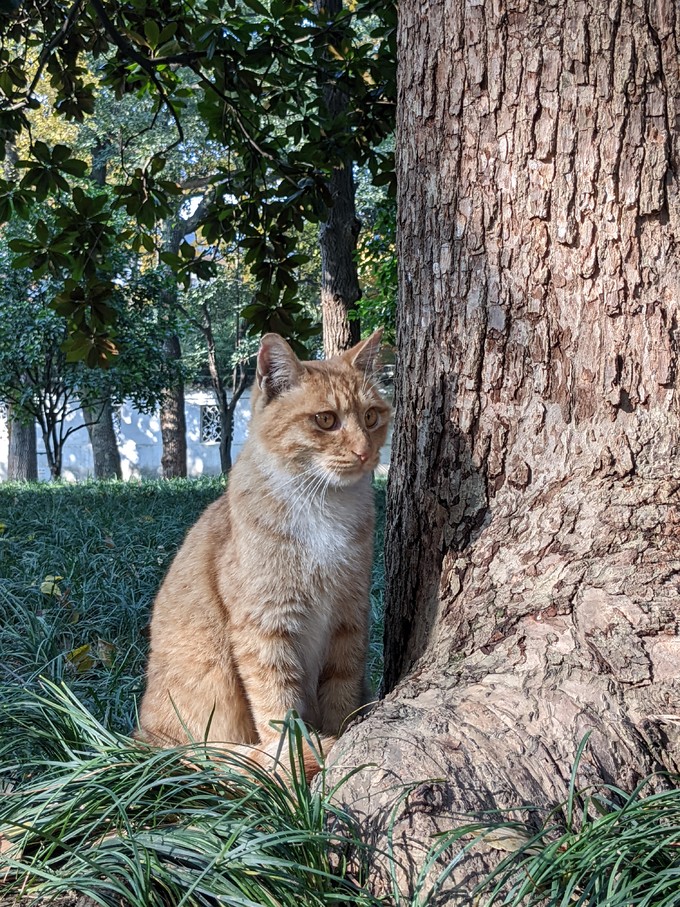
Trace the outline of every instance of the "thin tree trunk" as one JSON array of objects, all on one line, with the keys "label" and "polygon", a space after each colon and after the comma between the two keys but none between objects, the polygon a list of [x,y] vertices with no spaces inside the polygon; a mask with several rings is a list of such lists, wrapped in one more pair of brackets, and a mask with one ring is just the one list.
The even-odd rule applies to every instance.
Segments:
[{"label": "thin tree trunk", "polygon": [[[35,419],[28,423],[14,419],[12,415],[12,405],[8,409],[8,463],[7,476],[9,480],[24,481],[37,481],[38,476]],[[7,141],[4,168],[4,174],[7,180],[16,180],[17,176],[16,164],[18,159],[17,147],[12,143]]]},{"label": "thin tree trunk", "polygon": [[48,362],[45,373],[47,377],[45,385],[51,389],[40,396],[36,412],[36,419],[41,432],[47,462],[52,480],[57,480],[61,478],[63,461],[63,448],[68,435],[64,422],[66,417],[68,405],[68,397],[59,381],[57,368],[53,356],[48,356]]},{"label": "thin tree trunk", "polygon": [[230,398],[225,395],[220,405],[221,432],[220,449],[221,470],[223,474],[227,474],[232,466],[231,450],[233,442],[235,412],[238,403],[248,385],[248,377],[246,367],[241,364],[235,368],[232,377],[232,389]]},{"label": "thin tree trunk", "polygon": [[[187,477],[187,452],[184,384],[183,378],[178,378],[173,387],[167,389],[160,411],[161,432],[163,449],[161,463],[163,478]],[[176,211],[175,216],[166,223],[164,249],[176,255],[185,236],[195,230],[210,202],[210,195],[205,195],[190,217],[185,219],[180,216],[181,207]],[[167,338],[164,347],[167,356],[179,362],[182,357],[180,339],[173,334]],[[171,283],[165,294],[164,305],[170,310],[177,307],[177,286],[168,270],[168,279]]]},{"label": "thin tree trunk", "polygon": [[27,424],[12,417],[11,407],[9,407],[8,418],[8,430],[9,434],[8,449],[8,465],[7,476],[9,480],[24,481],[38,481],[35,421]]},{"label": "thin tree trunk", "polygon": [[[178,378],[174,385],[166,390],[160,408],[160,415],[162,446],[161,467],[163,478],[179,478],[187,476],[187,449],[184,383],[183,378]],[[181,217],[179,208],[174,217],[166,223],[164,249],[176,255],[183,239],[189,229]],[[182,357],[180,339],[174,334],[170,334],[164,344],[164,352],[168,357],[179,362]],[[169,311],[177,306],[177,286],[168,270],[168,279],[170,283],[164,294],[164,305]]]},{"label": "thin tree trunk", "polygon": [[[437,828],[453,826],[462,813],[564,801],[578,743],[592,731],[578,774],[583,786],[604,779],[630,789],[650,770],[680,770],[680,644],[677,582],[680,574],[680,421],[677,328],[680,317],[680,142],[674,116],[680,102],[680,22],[671,3],[532,2],[518,5],[433,0],[401,4],[398,137],[400,297],[395,427],[390,474],[387,539],[386,686],[392,691],[365,722],[350,731],[337,750],[337,775],[358,761],[378,766],[356,774],[341,792],[348,806],[362,812],[379,846],[385,846],[388,824],[407,864],[418,862]],[[482,864],[464,859],[452,877],[468,891]],[[401,785],[415,785],[413,795],[391,813]]]},{"label": "thin tree trunk", "polygon": [[[110,398],[92,407],[82,406],[84,418],[93,452],[94,474],[97,479],[122,479],[120,454],[113,423],[113,414]],[[92,161],[91,178],[94,184],[102,188],[106,186],[108,160],[113,146],[109,139],[97,139],[92,151]]]},{"label": "thin tree trunk", "polygon": [[46,458],[50,474],[51,480],[57,480],[61,478],[62,468],[62,447],[57,443],[55,443],[54,432],[42,430]]},{"label": "thin tree trunk", "polygon": [[[324,354],[329,357],[349,348],[360,340],[360,327],[358,319],[350,319],[350,314],[361,296],[355,255],[361,224],[356,213],[353,162],[348,154],[342,164],[333,170],[328,186],[333,202],[325,222],[321,224],[319,235],[321,258],[321,300],[323,324]],[[330,80],[322,92],[330,123],[342,117],[348,109],[349,99],[347,92]],[[343,9],[342,0],[316,0],[316,9],[328,16],[331,22]]]},{"label": "thin tree trunk", "polygon": [[[232,465],[231,450],[233,438],[234,418],[236,407],[248,384],[247,369],[245,363],[240,363],[233,368],[231,396],[228,395],[219,366],[210,310],[208,304],[203,304],[202,309],[203,316],[200,327],[205,338],[209,372],[220,415],[220,461],[222,474],[226,475],[230,470]],[[237,325],[236,334],[238,343],[240,332],[237,315]]]},{"label": "thin tree trunk", "polygon": [[[160,412],[160,416],[162,443],[162,473],[164,478],[172,478],[187,477],[187,454],[184,386],[183,381],[179,381],[166,392]],[[165,342],[164,347],[166,355],[171,358],[177,360],[181,359],[181,349],[179,340],[176,335],[171,335]]]},{"label": "thin tree trunk", "polygon": [[109,399],[93,407],[83,407],[83,412],[93,452],[94,466],[94,474],[97,479],[122,479],[122,474],[120,454],[113,422],[113,410]]}]

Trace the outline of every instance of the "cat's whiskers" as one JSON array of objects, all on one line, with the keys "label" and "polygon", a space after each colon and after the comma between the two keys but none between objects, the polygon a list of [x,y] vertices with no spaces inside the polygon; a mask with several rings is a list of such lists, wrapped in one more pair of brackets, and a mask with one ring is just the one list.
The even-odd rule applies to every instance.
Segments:
[{"label": "cat's whiskers", "polygon": [[301,475],[302,480],[297,487],[289,488],[287,493],[283,497],[284,501],[288,508],[290,522],[294,522],[301,505],[309,501],[319,478],[318,470],[312,465]]},{"label": "cat's whiskers", "polygon": [[297,524],[305,509],[307,509],[312,503],[322,485],[326,480],[326,474],[315,471],[311,482],[307,481],[298,491],[298,498],[291,512],[290,520],[292,528],[299,528]]},{"label": "cat's whiskers", "polygon": [[304,510],[311,507],[316,499],[318,506],[317,510],[321,516],[327,516],[326,510],[327,494],[336,476],[332,470],[326,469],[320,472],[315,470],[316,481],[308,482],[299,490],[298,500],[291,513],[291,526],[299,531],[302,527],[298,522]]},{"label": "cat's whiskers", "polygon": [[280,473],[270,473],[269,478],[272,483],[272,489],[276,494],[305,479],[309,477],[317,474],[314,464],[311,464],[299,473],[292,474],[283,482],[279,481],[279,477]]},{"label": "cat's whiskers", "polygon": [[320,507],[321,511],[324,516],[326,515],[326,510],[327,496],[333,476],[332,473],[329,473],[326,478],[320,497]]}]

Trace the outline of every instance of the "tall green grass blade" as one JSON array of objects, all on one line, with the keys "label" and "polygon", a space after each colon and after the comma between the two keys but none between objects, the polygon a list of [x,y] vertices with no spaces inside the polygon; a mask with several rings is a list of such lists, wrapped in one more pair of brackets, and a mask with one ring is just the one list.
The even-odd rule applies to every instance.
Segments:
[{"label": "tall green grass blade", "polygon": [[[290,719],[288,736],[293,772],[286,785],[245,758],[196,744],[171,750],[154,750],[105,730],[68,690],[45,681],[43,693],[24,692],[18,713],[33,715],[25,731],[41,739],[52,733],[61,741],[48,764],[41,759],[19,765],[1,758],[0,766],[17,784],[0,802],[0,833],[15,849],[4,861],[11,874],[4,887],[13,892],[28,888],[42,897],[71,890],[92,893],[104,904],[116,904],[121,897],[134,904],[212,905],[221,904],[322,905],[339,902],[372,905],[378,903],[361,885],[337,875],[331,867],[331,853],[339,848],[362,849],[350,819],[308,786],[304,778],[302,742],[307,738],[298,719]],[[328,830],[327,817],[333,817],[333,831]]]}]

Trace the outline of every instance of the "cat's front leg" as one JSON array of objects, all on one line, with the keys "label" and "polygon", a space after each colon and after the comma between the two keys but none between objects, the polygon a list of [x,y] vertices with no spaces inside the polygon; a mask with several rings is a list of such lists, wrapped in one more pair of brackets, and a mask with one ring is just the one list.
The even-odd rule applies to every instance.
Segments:
[{"label": "cat's front leg", "polygon": [[349,718],[355,716],[371,696],[365,677],[367,645],[365,628],[350,621],[339,625],[332,634],[328,654],[319,678],[318,691],[319,708],[321,719],[321,729],[323,733],[337,736]]},{"label": "cat's front leg", "polygon": [[262,743],[278,738],[279,733],[271,723],[281,722],[289,710],[294,709],[309,726],[318,727],[320,719],[316,690],[312,690],[307,679],[299,643],[294,634],[283,628],[265,630],[257,621],[248,621],[239,628],[232,641],[232,649],[259,738]]},{"label": "cat's front leg", "polygon": [[[247,628],[242,627],[232,645],[238,670],[260,741],[246,754],[255,762],[269,769],[281,763],[287,771],[291,771],[287,745],[281,746],[279,724],[290,709],[294,709],[310,727],[320,729],[320,716],[315,686],[309,690],[309,679],[301,658],[301,648],[292,635],[282,632],[265,634],[255,622]],[[334,738],[324,737],[311,747],[305,742],[302,753],[302,766],[309,782],[320,769],[319,750],[327,755],[334,742]]]}]

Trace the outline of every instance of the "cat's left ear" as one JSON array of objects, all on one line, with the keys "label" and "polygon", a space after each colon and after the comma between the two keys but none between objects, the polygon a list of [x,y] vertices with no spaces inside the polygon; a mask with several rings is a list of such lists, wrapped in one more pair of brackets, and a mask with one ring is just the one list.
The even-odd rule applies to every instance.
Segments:
[{"label": "cat's left ear", "polygon": [[303,372],[303,367],[288,343],[277,334],[269,333],[262,337],[257,358],[257,382],[267,401],[279,395],[299,382]]},{"label": "cat's left ear", "polygon": [[378,364],[380,349],[380,344],[383,331],[381,328],[377,330],[365,340],[356,345],[345,354],[352,366],[367,374],[371,374],[375,372]]}]

